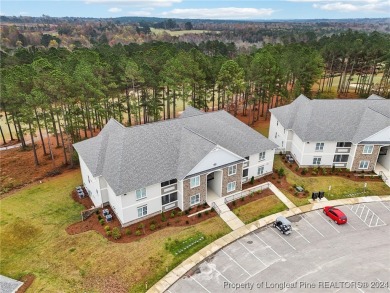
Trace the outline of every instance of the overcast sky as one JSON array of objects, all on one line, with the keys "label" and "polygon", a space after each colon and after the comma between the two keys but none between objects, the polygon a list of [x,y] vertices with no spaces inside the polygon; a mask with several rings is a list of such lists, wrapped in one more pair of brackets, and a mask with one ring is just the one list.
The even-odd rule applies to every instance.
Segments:
[{"label": "overcast sky", "polygon": [[260,0],[244,1],[236,0],[226,1],[214,0],[210,1],[204,0],[86,0],[69,0],[65,1],[55,0],[38,1],[34,0],[1,0],[0,15],[17,16],[23,15],[34,16],[48,15],[54,17],[74,16],[81,17],[106,17],[133,16],[145,16],[171,18],[223,19],[300,19],[312,19],[325,18],[329,19],[350,18],[369,18],[390,17],[390,0],[280,0],[268,1]]}]

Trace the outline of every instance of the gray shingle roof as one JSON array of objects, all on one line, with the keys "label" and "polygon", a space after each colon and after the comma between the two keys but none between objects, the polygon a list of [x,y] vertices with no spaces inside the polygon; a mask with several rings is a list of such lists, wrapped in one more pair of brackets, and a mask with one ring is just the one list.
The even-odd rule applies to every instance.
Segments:
[{"label": "gray shingle roof", "polygon": [[0,275],[0,292],[5,293],[12,293],[17,291],[17,289],[23,285],[23,282],[18,281],[2,275]]},{"label": "gray shingle roof", "polygon": [[270,111],[286,129],[291,129],[304,141],[350,141],[354,143],[358,143],[368,137],[382,130],[390,125],[390,101],[375,95],[370,96],[368,99],[320,100],[310,100],[302,94],[294,101],[288,105],[272,109]]},{"label": "gray shingle roof", "polygon": [[[218,144],[242,157],[278,147],[277,145],[226,112],[222,111],[205,113],[199,111],[196,115],[185,115],[180,118],[125,128],[112,118],[98,136],[75,144],[75,148],[94,176],[103,176],[117,195],[147,186],[175,178],[181,179]],[[183,114],[188,111],[195,113],[194,108],[187,108]]]}]

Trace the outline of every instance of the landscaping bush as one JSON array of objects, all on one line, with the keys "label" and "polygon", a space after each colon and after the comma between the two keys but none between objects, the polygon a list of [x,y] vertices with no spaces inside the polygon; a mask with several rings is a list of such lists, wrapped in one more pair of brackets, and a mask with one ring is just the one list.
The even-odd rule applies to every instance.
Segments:
[{"label": "landscaping bush", "polygon": [[182,216],[183,214],[182,210],[181,212],[180,210],[177,214],[178,216]]},{"label": "landscaping bush", "polygon": [[277,173],[278,173],[279,178],[283,178],[281,177],[285,176],[285,172],[284,168],[280,168]]},{"label": "landscaping bush", "polygon": [[109,231],[110,229],[110,225],[109,227],[108,225],[104,227],[105,231]]},{"label": "landscaping bush", "polygon": [[236,202],[237,201],[233,200],[232,205],[235,206],[236,206]]},{"label": "landscaping bush", "polygon": [[242,196],[241,201],[245,201],[245,197],[243,197]]},{"label": "landscaping bush", "polygon": [[156,222],[157,221],[153,220],[149,223],[152,224],[156,224]]},{"label": "landscaping bush", "polygon": [[130,229],[126,229],[125,232],[125,234],[129,236],[130,234],[131,236],[131,230]]},{"label": "landscaping bush", "polygon": [[295,170],[297,173],[299,171],[299,167],[296,167]]},{"label": "landscaping bush", "polygon": [[254,194],[252,191],[250,194],[251,199],[252,197],[253,199]]},{"label": "landscaping bush", "polygon": [[205,211],[205,215],[208,215],[209,213],[209,211]]},{"label": "landscaping bush", "polygon": [[162,222],[165,222],[166,221],[166,217],[164,213],[163,214],[162,212],[161,217]]},{"label": "landscaping bush", "polygon": [[250,180],[250,182],[253,186],[254,182],[254,176],[252,176]]},{"label": "landscaping bush", "polygon": [[99,210],[96,210],[95,213],[97,215],[99,215]]},{"label": "landscaping bush", "polygon": [[323,175],[327,175],[327,170],[325,168],[321,168],[323,169],[321,170]]},{"label": "landscaping bush", "polygon": [[100,219],[99,222],[102,226],[106,223],[105,222],[104,219]]},{"label": "landscaping bush", "polygon": [[188,210],[190,209],[186,210],[185,209],[185,214],[188,215],[190,211]]},{"label": "landscaping bush", "polygon": [[155,224],[151,224],[150,226],[150,230],[153,231],[157,228],[156,227]]},{"label": "landscaping bush", "polygon": [[170,215],[171,218],[174,218],[175,216],[175,212],[173,210]]},{"label": "landscaping bush", "polygon": [[135,234],[136,236],[140,236],[141,234],[141,230],[136,230]]},{"label": "landscaping bush", "polygon": [[109,238],[112,234],[112,232],[110,231],[106,231],[106,234]]},{"label": "landscaping bush", "polygon": [[206,202],[203,204],[203,208],[207,208],[207,204]]},{"label": "landscaping bush", "polygon": [[201,212],[197,214],[198,218],[201,218],[202,214]]},{"label": "landscaping bush", "polygon": [[102,219],[101,215],[99,213],[98,217],[97,217],[99,221]]},{"label": "landscaping bush", "polygon": [[212,207],[210,211],[213,212],[216,210]]},{"label": "landscaping bush", "polygon": [[188,219],[185,223],[188,225],[189,223]]},{"label": "landscaping bush", "polygon": [[118,227],[114,227],[112,230],[112,236],[115,240],[120,239],[122,235],[120,229]]}]

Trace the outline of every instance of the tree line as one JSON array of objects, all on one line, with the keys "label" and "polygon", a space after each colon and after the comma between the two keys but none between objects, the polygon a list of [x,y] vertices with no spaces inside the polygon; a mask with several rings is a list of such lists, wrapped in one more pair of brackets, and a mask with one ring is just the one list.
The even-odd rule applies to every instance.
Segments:
[{"label": "tree line", "polygon": [[[43,154],[53,157],[50,140],[63,149],[64,164],[74,163],[71,144],[85,138],[94,136],[95,131],[101,129],[112,117],[128,126],[175,118],[178,111],[183,110],[188,104],[205,111],[225,109],[235,115],[239,112],[249,117],[249,124],[259,120],[261,116],[267,117],[267,109],[288,103],[301,93],[314,97],[330,89],[322,85],[322,79],[329,78],[330,67],[335,72],[351,74],[350,67],[345,65],[351,57],[346,50],[344,56],[335,49],[333,59],[327,48],[341,39],[331,38],[311,44],[297,43],[285,45],[268,45],[249,54],[240,54],[235,50],[228,50],[228,45],[216,41],[213,46],[198,46],[194,44],[157,42],[110,46],[102,44],[89,48],[78,48],[72,51],[62,48],[20,48],[11,53],[1,52],[1,107],[11,139],[18,139],[24,147],[28,147],[24,135],[31,139],[35,164],[39,165],[35,143],[38,138],[41,142]],[[363,60],[367,60],[368,72],[373,64],[382,66],[388,76],[388,50],[370,49],[370,34],[362,43],[367,49]],[[312,87],[319,79],[321,84],[319,92],[312,93]],[[388,45],[388,39],[383,39],[382,45]],[[49,138],[49,143],[45,145],[45,137]]]}]

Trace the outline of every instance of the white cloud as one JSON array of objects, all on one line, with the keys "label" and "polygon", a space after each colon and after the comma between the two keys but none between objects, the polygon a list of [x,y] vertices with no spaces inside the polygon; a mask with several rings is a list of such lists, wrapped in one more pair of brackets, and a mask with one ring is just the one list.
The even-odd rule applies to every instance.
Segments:
[{"label": "white cloud", "polygon": [[313,7],[318,9],[330,11],[347,12],[354,12],[359,11],[364,12],[368,12],[389,13],[390,7],[390,2],[388,1],[367,0],[363,1],[355,1],[333,2],[327,1],[320,4],[314,2]]},{"label": "white cloud", "polygon": [[265,16],[269,16],[276,12],[272,9],[266,8],[245,8],[229,7],[224,8],[212,8],[190,9],[175,9],[162,13],[162,16],[168,17],[183,18],[206,19],[257,19]]},{"label": "white cloud", "polygon": [[102,4],[121,5],[125,5],[139,7],[146,7],[144,6],[153,7],[167,7],[171,6],[175,3],[179,3],[183,1],[181,0],[86,0],[85,3],[90,4]]},{"label": "white cloud", "polygon": [[114,13],[118,13],[122,11],[122,9],[120,8],[115,7],[108,9],[108,12]]}]

